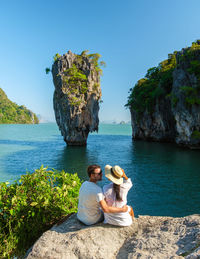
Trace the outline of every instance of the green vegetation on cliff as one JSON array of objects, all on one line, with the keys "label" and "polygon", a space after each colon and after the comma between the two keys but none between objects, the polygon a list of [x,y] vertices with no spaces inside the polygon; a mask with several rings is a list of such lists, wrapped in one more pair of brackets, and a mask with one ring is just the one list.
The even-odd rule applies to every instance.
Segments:
[{"label": "green vegetation on cliff", "polygon": [[[73,64],[72,67],[66,70],[65,71],[65,75],[63,78],[64,83],[66,88],[70,94],[70,95],[75,94],[82,94],[86,93],[88,89],[87,82],[87,77],[81,70],[77,68],[75,64]],[[78,105],[82,102],[77,97],[73,96],[71,96],[70,101],[71,105]]]},{"label": "green vegetation on cliff", "polygon": [[13,102],[9,100],[4,91],[0,88],[0,124],[32,124],[37,123],[39,122],[37,116],[32,112],[22,105],[20,106]]},{"label": "green vegetation on cliff", "polygon": [[[89,71],[85,70],[85,66],[84,63],[89,63],[92,65],[91,69],[91,73],[95,73],[97,74],[99,78],[102,74],[102,70],[100,67],[106,65],[104,61],[99,61],[100,57],[102,56],[98,53],[88,54],[89,50],[84,50],[79,54],[75,54],[75,58],[71,67],[65,70],[64,71],[63,79],[64,85],[64,90],[68,95],[69,100],[71,106],[79,106],[83,100],[80,97],[80,95],[85,94],[88,90],[88,76]],[[53,63],[58,62],[62,57],[61,55],[57,53],[53,58]],[[94,93],[100,85],[99,83],[94,83],[93,88]],[[47,75],[51,70],[49,67],[45,69]]]},{"label": "green vegetation on cliff", "polygon": [[45,231],[69,214],[77,211],[78,199],[78,195],[81,182],[77,175],[78,174],[69,174],[62,171],[61,172],[54,170],[47,170],[47,168],[42,167],[31,174],[22,175],[20,180],[15,182],[14,184],[9,185],[9,183],[0,183],[0,258],[12,258],[15,256],[21,256],[27,251],[40,236]]},{"label": "green vegetation on cliff", "polygon": [[130,94],[128,98],[128,103],[125,105],[136,111],[140,113],[144,112],[146,110],[149,112],[151,112],[155,104],[157,98],[170,94],[172,88],[173,78],[172,74],[174,69],[176,65],[176,61],[175,54],[170,54],[167,60],[162,61],[157,67],[150,68],[144,78],[138,81],[133,89],[130,89]]},{"label": "green vegetation on cliff", "polygon": [[[68,68],[65,72],[64,81],[69,92],[71,96],[70,98],[69,96],[70,104],[73,106],[78,106],[81,104],[82,100],[80,99],[80,95],[87,93],[88,89],[88,71],[84,71],[82,68],[85,60],[89,59],[89,60],[93,66],[93,72],[91,68],[92,73],[97,73],[97,74],[99,78],[102,74],[102,70],[99,66],[105,66],[105,62],[103,61],[99,62],[101,55],[97,53],[89,54],[88,55],[88,50],[84,50],[80,55],[77,54],[74,62],[71,68]],[[100,85],[101,84],[95,83],[94,82],[93,88],[94,93]]]},{"label": "green vegetation on cliff", "polygon": [[181,89],[185,97],[185,104],[187,105],[200,104],[200,100],[199,96],[200,92],[200,40],[195,41],[197,42],[193,42],[191,47],[183,49],[180,53],[176,51],[172,54],[168,54],[168,59],[163,61],[156,67],[150,68],[144,78],[138,80],[134,87],[130,89],[130,93],[127,104],[125,106],[130,108],[132,110],[136,111],[139,115],[146,111],[150,113],[154,111],[154,109],[156,102],[160,97],[165,98],[170,98],[172,107],[177,105],[178,99],[172,92],[173,76],[173,71],[177,68],[184,67],[190,75],[194,75],[196,79],[196,83],[195,87],[189,86],[182,86]]}]

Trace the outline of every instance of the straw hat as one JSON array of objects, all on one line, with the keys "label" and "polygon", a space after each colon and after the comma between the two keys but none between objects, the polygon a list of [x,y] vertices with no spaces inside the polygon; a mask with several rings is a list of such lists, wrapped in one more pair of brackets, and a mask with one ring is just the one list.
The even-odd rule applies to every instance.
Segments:
[{"label": "straw hat", "polygon": [[123,173],[122,169],[118,166],[117,165],[112,167],[113,166],[107,165],[105,167],[105,175],[109,180],[118,185],[122,184],[123,182]]}]

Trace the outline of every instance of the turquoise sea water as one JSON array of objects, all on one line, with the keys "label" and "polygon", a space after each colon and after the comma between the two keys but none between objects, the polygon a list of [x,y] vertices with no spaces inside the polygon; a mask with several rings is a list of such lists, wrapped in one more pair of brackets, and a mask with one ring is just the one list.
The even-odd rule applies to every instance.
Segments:
[{"label": "turquoise sea water", "polygon": [[[67,147],[58,129],[57,125],[53,123],[48,124],[30,125],[0,125],[0,181],[11,181],[17,179],[27,171],[33,172],[33,170],[38,168],[42,165],[57,169],[63,169],[68,172],[72,173],[77,172],[82,179],[87,179],[86,169],[89,164],[100,164],[103,169],[106,164],[114,165],[116,164],[124,168],[127,175],[133,180],[133,187],[129,192],[128,203],[133,206],[136,215],[140,214],[172,216],[183,216],[200,212],[200,151],[194,150],[182,149],[172,144],[154,143],[140,141],[132,142],[130,125],[118,125],[100,124],[98,133],[89,134],[87,147]],[[108,182],[104,176],[101,185]]]}]

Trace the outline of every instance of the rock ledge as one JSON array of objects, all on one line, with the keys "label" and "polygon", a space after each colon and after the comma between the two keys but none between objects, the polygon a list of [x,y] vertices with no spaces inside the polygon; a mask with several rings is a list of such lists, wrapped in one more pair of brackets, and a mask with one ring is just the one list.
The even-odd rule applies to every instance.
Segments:
[{"label": "rock ledge", "polygon": [[117,227],[101,223],[89,227],[82,224],[78,221],[75,214],[70,217],[70,218],[60,225],[52,227],[49,231],[45,232],[34,245],[26,257],[28,259],[64,259],[87,258],[110,259],[116,258],[120,259],[127,258],[182,258],[184,257],[188,259],[195,258],[200,258],[200,215],[195,215],[179,218],[147,216],[140,216],[134,220],[133,224],[129,227]]}]

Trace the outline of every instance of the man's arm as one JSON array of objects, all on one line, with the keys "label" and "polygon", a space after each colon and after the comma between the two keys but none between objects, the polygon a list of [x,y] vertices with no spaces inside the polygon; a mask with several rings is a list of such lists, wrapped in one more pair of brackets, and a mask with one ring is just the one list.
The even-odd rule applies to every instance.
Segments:
[{"label": "man's arm", "polygon": [[128,210],[128,209],[127,205],[123,206],[122,208],[112,207],[108,206],[105,200],[104,199],[99,202],[99,203],[104,213],[114,213],[127,212]]}]

